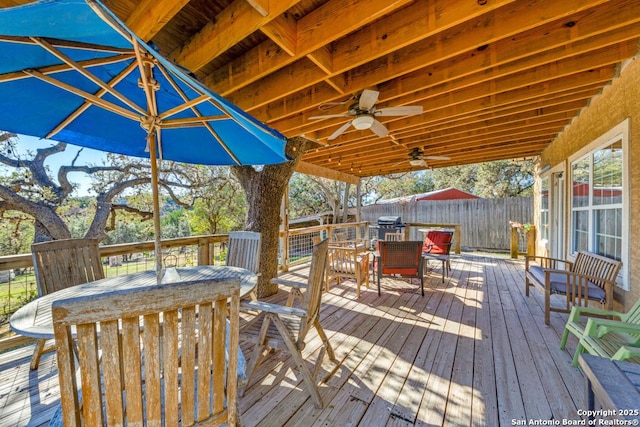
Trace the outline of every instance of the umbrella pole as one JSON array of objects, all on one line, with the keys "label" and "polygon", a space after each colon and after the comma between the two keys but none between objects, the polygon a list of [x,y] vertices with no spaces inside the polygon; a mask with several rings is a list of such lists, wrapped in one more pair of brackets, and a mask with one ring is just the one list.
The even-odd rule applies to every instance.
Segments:
[{"label": "umbrella pole", "polygon": [[150,154],[151,172],[151,181],[153,200],[152,204],[154,227],[154,246],[156,262],[156,267],[157,283],[161,283],[162,275],[161,230],[160,223],[159,195],[158,178],[158,169],[156,151],[155,132],[151,130],[148,134],[148,145]]}]

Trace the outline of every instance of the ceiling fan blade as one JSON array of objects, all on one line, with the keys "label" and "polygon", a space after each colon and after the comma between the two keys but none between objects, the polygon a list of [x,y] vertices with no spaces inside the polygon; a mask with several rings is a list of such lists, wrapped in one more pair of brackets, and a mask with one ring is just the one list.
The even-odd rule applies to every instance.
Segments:
[{"label": "ceiling fan blade", "polygon": [[380,92],[376,91],[365,89],[360,96],[359,101],[359,106],[360,110],[368,111],[372,109],[378,98]]},{"label": "ceiling fan blade", "polygon": [[309,120],[322,119],[329,118],[333,118],[350,117],[350,115],[345,113],[341,113],[343,114],[332,114],[316,116],[312,116],[307,118]]},{"label": "ceiling fan blade", "polygon": [[382,108],[375,111],[375,116],[402,116],[415,115],[422,114],[423,110],[423,106],[398,106],[394,107]]},{"label": "ceiling fan blade", "polygon": [[452,159],[448,156],[441,156],[433,155],[435,156],[428,155],[426,156],[421,156],[422,159],[439,160],[450,160]]},{"label": "ceiling fan blade", "polygon": [[376,120],[375,119],[372,125],[371,124],[370,130],[376,134],[377,136],[382,137],[387,136],[389,132],[388,130],[383,124]]},{"label": "ceiling fan blade", "polygon": [[331,134],[328,138],[329,142],[330,141],[338,137],[339,136],[348,129],[351,124],[351,121],[348,121],[348,122],[344,124]]}]

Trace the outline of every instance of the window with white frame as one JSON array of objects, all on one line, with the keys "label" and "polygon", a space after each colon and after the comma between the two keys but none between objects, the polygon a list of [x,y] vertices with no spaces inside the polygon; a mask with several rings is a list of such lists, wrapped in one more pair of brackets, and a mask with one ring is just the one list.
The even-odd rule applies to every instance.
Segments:
[{"label": "window with white frame", "polygon": [[549,238],[549,219],[550,221],[549,212],[549,178],[548,176],[541,179],[540,202],[540,240],[543,241],[548,242]]},{"label": "window with white frame", "polygon": [[[628,216],[625,212],[626,200],[625,193],[626,171],[624,155],[626,142],[625,133],[621,132],[605,141],[600,140],[590,146],[591,150],[571,161],[571,249],[574,254],[582,250],[586,250],[621,261],[628,266],[627,257],[628,251],[625,244],[628,227]],[[623,274],[623,288],[627,288],[626,274]]]}]

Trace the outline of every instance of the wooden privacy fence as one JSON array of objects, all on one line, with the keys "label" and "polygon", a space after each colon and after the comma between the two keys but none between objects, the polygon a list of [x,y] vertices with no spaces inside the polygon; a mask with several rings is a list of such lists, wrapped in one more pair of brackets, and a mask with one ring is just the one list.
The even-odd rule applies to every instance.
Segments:
[{"label": "wooden privacy fence", "polygon": [[[510,247],[510,221],[522,223],[534,223],[533,200],[531,196],[524,198],[474,199],[435,201],[422,201],[405,203],[368,205],[363,207],[361,220],[375,225],[380,216],[400,216],[403,223],[456,223],[461,225],[461,242],[463,248],[502,250],[508,251]],[[526,240],[522,239],[518,247],[521,252],[526,252]]]}]

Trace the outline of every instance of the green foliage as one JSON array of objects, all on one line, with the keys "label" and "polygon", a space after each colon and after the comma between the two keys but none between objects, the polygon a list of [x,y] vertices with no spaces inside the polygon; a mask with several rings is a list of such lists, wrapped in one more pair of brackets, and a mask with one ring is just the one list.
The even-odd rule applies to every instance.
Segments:
[{"label": "green foliage", "polygon": [[33,241],[34,231],[32,220],[28,216],[16,211],[6,211],[2,213],[0,221],[0,254],[5,255],[25,253],[30,252],[30,246]]},{"label": "green foliage", "polygon": [[433,171],[433,177],[436,188],[441,189],[452,187],[486,198],[522,197],[531,196],[533,191],[534,175],[534,166],[533,161],[529,160],[518,161],[503,160],[484,163],[438,169]]},{"label": "green foliage", "polygon": [[428,171],[413,172],[401,174],[391,175],[384,177],[372,177],[366,185],[367,189],[366,194],[366,201],[372,203],[377,200],[394,198],[408,195],[428,192],[435,189],[432,174]]},{"label": "green foliage", "polygon": [[200,171],[206,175],[207,184],[199,193],[194,203],[193,209],[189,211],[189,223],[192,234],[217,234],[242,229],[246,215],[246,201],[241,186],[227,168],[217,167],[209,167],[204,171]]}]

